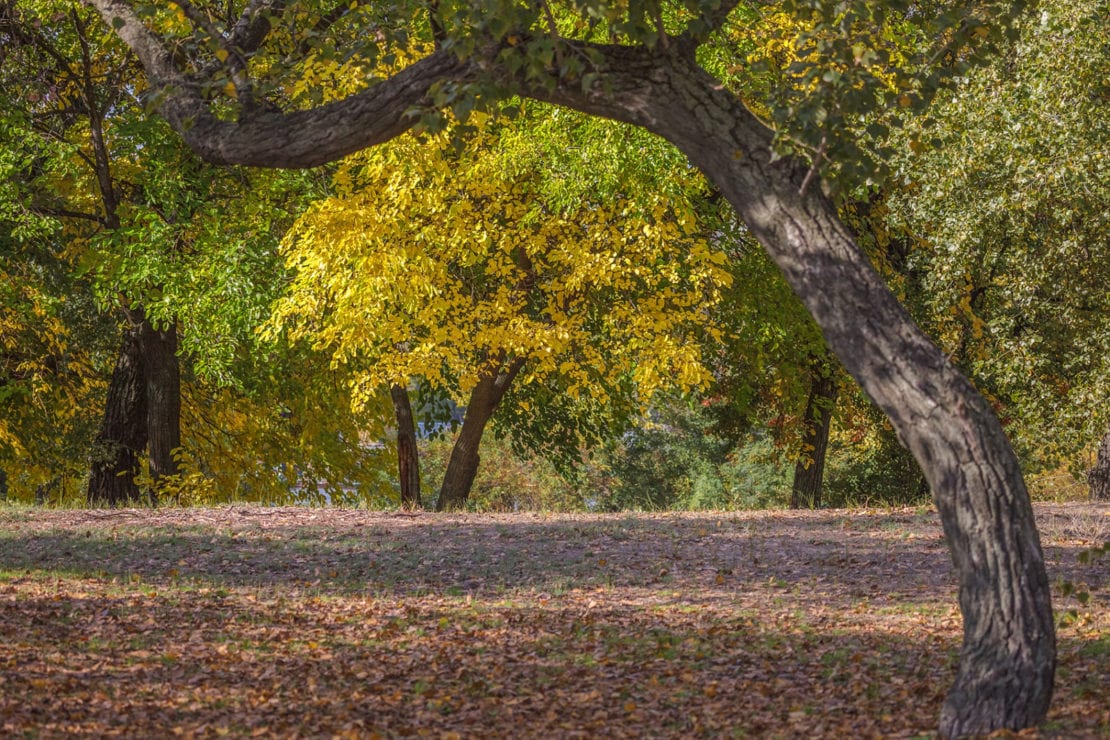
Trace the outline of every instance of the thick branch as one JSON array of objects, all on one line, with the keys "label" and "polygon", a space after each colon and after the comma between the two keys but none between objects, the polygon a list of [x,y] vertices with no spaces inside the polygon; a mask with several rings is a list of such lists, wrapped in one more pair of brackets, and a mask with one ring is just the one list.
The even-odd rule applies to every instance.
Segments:
[{"label": "thick branch", "polygon": [[432,85],[443,80],[465,80],[473,75],[472,67],[443,51],[420,60],[388,80],[347,98],[309,110],[285,113],[259,112],[235,122],[221,120],[213,113],[196,85],[174,63],[171,53],[156,35],[143,25],[131,5],[123,0],[88,0],[139,58],[148,75],[154,96],[160,98],[159,111],[201,157],[213,163],[268,167],[301,168],[317,166],[400,135],[414,125],[413,109],[428,105],[427,95]]}]

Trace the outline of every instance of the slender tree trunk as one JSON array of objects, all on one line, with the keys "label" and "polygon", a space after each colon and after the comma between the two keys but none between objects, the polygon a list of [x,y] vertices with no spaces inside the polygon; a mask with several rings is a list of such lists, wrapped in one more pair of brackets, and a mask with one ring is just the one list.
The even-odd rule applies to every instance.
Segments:
[{"label": "slender tree trunk", "polygon": [[142,454],[147,442],[146,394],[142,353],[137,331],[133,328],[127,332],[110,382],[103,420],[94,443],[87,494],[88,503],[93,506],[118,506],[132,504],[139,500],[140,492],[134,480],[140,471]]},{"label": "slender tree trunk", "polygon": [[823,331],[827,344],[852,376],[887,415],[899,437],[920,463],[935,497],[960,586],[959,600],[964,620],[964,640],[956,682],[944,702],[939,729],[947,737],[1033,727],[1044,720],[1051,700],[1055,665],[1055,635],[1048,580],[1030,501],[1017,460],[996,416],[980,394],[919,329],[873,269],[805,163],[793,158],[772,159],[772,133],[721,83],[697,66],[692,53],[653,53],[638,49],[607,47],[610,63],[604,92],[584,96],[572,85],[550,91],[530,90],[528,94],[589,112],[645,126],[676,144],[724,194],[777,265]]},{"label": "slender tree trunk", "polygon": [[177,330],[175,324],[162,329],[155,329],[139,310],[134,318],[139,321],[139,337],[145,371],[146,419],[150,473],[155,485],[152,497],[156,495],[158,482],[165,476],[175,476],[180,469],[173,453],[181,446],[180,426],[181,404],[180,369],[177,354]]},{"label": "slender tree trunk", "polygon": [[398,472],[402,507],[406,509],[416,509],[421,507],[420,492],[420,467],[414,417],[407,388],[395,384],[390,390],[397,426]]},{"label": "slender tree trunk", "polygon": [[824,470],[833,410],[837,394],[836,382],[827,366],[827,362],[813,358],[809,393],[804,414],[803,456],[796,464],[792,487],[791,508],[819,508],[821,504]]},{"label": "slender tree trunk", "polygon": [[1110,431],[1109,429],[1102,439],[1099,447],[1094,467],[1088,472],[1089,493],[1091,501],[1110,501]]},{"label": "slender tree trunk", "polygon": [[456,510],[465,506],[480,464],[479,449],[485,428],[505,393],[523,365],[523,361],[518,359],[502,372],[482,377],[472,391],[459,433],[454,444],[436,504],[436,511]]}]

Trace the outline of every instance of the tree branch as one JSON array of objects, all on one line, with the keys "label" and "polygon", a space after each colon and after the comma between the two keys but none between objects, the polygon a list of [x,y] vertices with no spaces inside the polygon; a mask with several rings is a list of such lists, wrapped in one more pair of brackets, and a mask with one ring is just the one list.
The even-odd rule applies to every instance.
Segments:
[{"label": "tree branch", "polygon": [[731,13],[739,4],[741,0],[721,0],[720,4],[714,9],[704,14],[687,26],[686,30],[679,36],[680,44],[684,47],[695,47],[704,41],[709,35],[722,27]]},{"label": "tree branch", "polygon": [[127,0],[87,0],[139,58],[148,75],[161,114],[200,156],[213,163],[269,167],[304,168],[327,163],[369,146],[381,143],[405,132],[417,122],[411,111],[427,105],[429,89],[436,83],[447,79],[458,81],[474,78],[476,69],[446,52],[437,52],[413,64],[391,78],[350,97],[309,110],[284,113],[260,111],[235,123],[219,119],[209,107],[197,85],[175,64],[171,53],[157,36],[143,24]]},{"label": "tree branch", "polygon": [[265,39],[271,28],[267,13],[274,13],[282,11],[287,3],[283,0],[251,0],[228,34],[228,43],[240,50],[245,54],[249,54],[257,49]]},{"label": "tree branch", "polygon": [[108,225],[104,217],[100,215],[50,207],[41,205],[31,204],[28,208],[29,211],[37,215],[46,216],[57,218],[72,218],[92,221],[104,226]]},{"label": "tree branch", "polygon": [[223,61],[227,68],[238,99],[247,110],[254,107],[253,90],[246,72],[247,64],[246,58],[240,49],[228,41],[208,17],[188,0],[173,0],[193,26],[205,32],[226,55]]}]

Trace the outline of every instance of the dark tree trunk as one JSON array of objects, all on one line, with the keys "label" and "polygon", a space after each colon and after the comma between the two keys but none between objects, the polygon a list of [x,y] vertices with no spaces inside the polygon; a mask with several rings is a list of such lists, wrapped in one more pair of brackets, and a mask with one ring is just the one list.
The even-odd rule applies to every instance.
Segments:
[{"label": "dark tree trunk", "polygon": [[[116,506],[139,502],[142,493],[134,480],[142,470],[143,452],[147,451],[150,474],[155,483],[164,476],[177,474],[178,466],[173,454],[180,445],[180,377],[175,326],[158,331],[146,319],[141,309],[126,310],[130,325],[110,383],[101,427],[95,442],[87,498],[90,504]],[[156,490],[151,490],[151,503],[155,503]]]},{"label": "dark tree trunk", "polygon": [[1108,431],[1101,440],[1094,467],[1088,473],[1089,493],[1091,501],[1110,501],[1110,431]]},{"label": "dark tree trunk", "polygon": [[803,419],[804,434],[803,439],[803,457],[796,462],[790,506],[795,509],[806,508],[816,509],[820,507],[823,488],[823,477],[833,410],[837,394],[837,385],[826,363],[815,358],[812,364],[810,387]]},{"label": "dark tree trunk", "polygon": [[407,509],[416,509],[421,507],[420,492],[420,466],[417,448],[416,430],[413,413],[407,388],[394,384],[390,390],[397,426],[398,473],[400,486],[401,506]]},{"label": "dark tree trunk", "polygon": [[162,477],[177,475],[179,468],[173,453],[181,446],[180,427],[181,403],[180,372],[177,354],[177,333],[175,324],[161,330],[157,329],[139,312],[135,312],[139,323],[139,335],[145,373],[145,388],[147,411],[146,419],[150,473],[156,488],[152,492],[152,502],[157,490],[157,484]]},{"label": "dark tree trunk", "polygon": [[514,360],[512,364],[502,372],[482,377],[472,391],[459,433],[454,444],[436,504],[436,511],[459,510],[465,506],[480,464],[479,449],[485,428],[505,393],[523,365],[522,360]]},{"label": "dark tree trunk", "polygon": [[692,55],[655,54],[639,49],[607,47],[611,62],[603,92],[585,96],[575,86],[529,91],[533,95],[582,110],[645,126],[676,144],[724,194],[781,270],[822,330],[828,346],[890,420],[899,437],[920,463],[935,497],[959,582],[964,638],[958,675],[941,711],[940,732],[948,737],[1035,726],[1044,720],[1051,700],[1055,665],[1055,635],[1048,580],[1030,501],[1017,460],[998,420],[984,399],[912,320],[871,266],[804,163],[790,157],[772,161],[772,133],[722,84],[697,66]]},{"label": "dark tree trunk", "polygon": [[127,332],[109,385],[103,420],[94,444],[87,494],[88,503],[93,506],[120,506],[136,503],[140,497],[140,490],[134,480],[140,471],[143,451],[147,442],[147,404],[142,353],[137,330],[133,328]]}]

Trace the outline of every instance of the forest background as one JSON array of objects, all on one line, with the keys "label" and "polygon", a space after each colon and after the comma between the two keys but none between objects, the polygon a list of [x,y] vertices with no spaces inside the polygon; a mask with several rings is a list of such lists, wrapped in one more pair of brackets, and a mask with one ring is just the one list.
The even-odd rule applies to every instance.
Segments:
[{"label": "forest background", "polygon": [[[205,165],[148,108],[142,69],[92,11],[63,1],[0,3],[0,410],[0,492],[10,500],[58,505],[252,501],[510,510],[720,509],[917,503],[929,499],[924,478],[881,414],[851,383],[785,282],[721,197],[667,144],[645,132],[532,102],[507,104],[496,116],[454,105],[454,117],[315,171],[275,172]],[[792,104],[795,117],[841,116],[858,137],[859,154],[824,174],[847,221],[889,285],[1001,415],[1036,495],[1056,499],[1110,496],[1110,294],[1106,4],[1085,1],[1029,7],[992,63],[970,68],[925,111],[898,96],[894,118],[771,99],[785,79],[845,93],[855,78],[822,43],[819,21],[753,5],[746,22],[703,51],[706,64],[768,120]],[[315,48],[270,90],[293,106],[316,104],[426,51],[414,38],[378,59],[356,46]],[[902,67],[917,39],[890,19],[852,61],[898,94]],[[308,44],[315,32],[293,21],[287,43]],[[195,24],[186,6],[160,24]],[[739,62],[760,74],[729,77]]]}]

